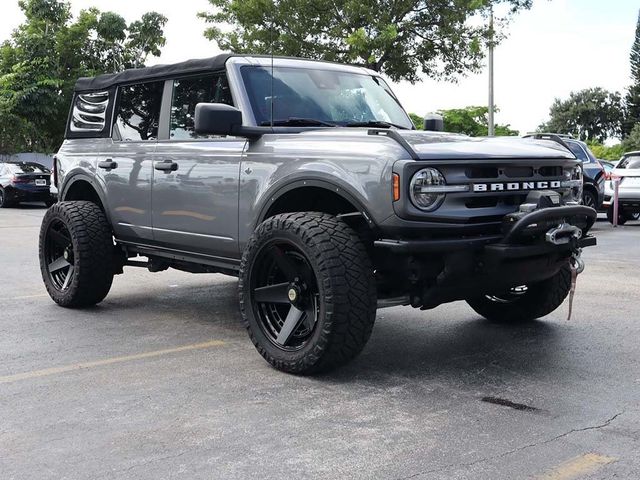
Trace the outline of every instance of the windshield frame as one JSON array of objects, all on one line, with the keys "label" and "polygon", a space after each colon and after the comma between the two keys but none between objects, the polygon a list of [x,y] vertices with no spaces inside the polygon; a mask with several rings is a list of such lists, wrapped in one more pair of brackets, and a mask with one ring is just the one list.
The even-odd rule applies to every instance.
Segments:
[{"label": "windshield frame", "polygon": [[[274,62],[274,69],[320,70],[345,75],[357,75],[371,78],[394,102],[397,107],[396,114],[400,114],[398,120],[403,120],[405,124],[400,126],[413,131],[415,127],[410,117],[384,78],[375,72],[359,67],[316,61],[300,59],[288,59],[276,58]],[[244,114],[244,125],[259,126],[263,119],[255,110],[256,106],[252,97],[254,93],[250,91],[250,86],[245,83],[245,78],[242,70],[247,67],[271,69],[270,59],[260,58],[261,62],[250,61],[246,58],[229,66],[228,73],[241,87],[241,99],[239,106]],[[333,128],[329,126],[318,125],[311,127],[305,127],[314,129]],[[336,127],[345,127],[348,121],[336,123]],[[274,129],[286,129],[291,127],[284,127],[274,126]],[[275,117],[275,121],[284,119]],[[328,121],[322,118],[317,120]],[[377,128],[375,127],[361,127],[365,128]]]}]

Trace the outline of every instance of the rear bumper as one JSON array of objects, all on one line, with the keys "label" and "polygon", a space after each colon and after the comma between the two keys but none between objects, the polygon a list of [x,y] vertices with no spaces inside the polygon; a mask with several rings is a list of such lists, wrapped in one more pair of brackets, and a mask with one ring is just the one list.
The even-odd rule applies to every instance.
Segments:
[{"label": "rear bumper", "polygon": [[53,198],[49,187],[38,187],[26,185],[27,186],[16,186],[4,189],[6,192],[9,198],[14,201],[22,201],[26,202],[31,201],[46,201]]}]

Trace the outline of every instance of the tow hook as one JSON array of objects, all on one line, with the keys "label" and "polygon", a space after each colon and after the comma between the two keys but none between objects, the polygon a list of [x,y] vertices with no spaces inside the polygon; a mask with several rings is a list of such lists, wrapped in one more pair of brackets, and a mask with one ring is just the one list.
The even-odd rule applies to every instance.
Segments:
[{"label": "tow hook", "polygon": [[550,230],[546,234],[546,241],[555,245],[563,245],[572,242],[577,242],[582,236],[582,230],[575,226],[569,224],[565,222]]}]

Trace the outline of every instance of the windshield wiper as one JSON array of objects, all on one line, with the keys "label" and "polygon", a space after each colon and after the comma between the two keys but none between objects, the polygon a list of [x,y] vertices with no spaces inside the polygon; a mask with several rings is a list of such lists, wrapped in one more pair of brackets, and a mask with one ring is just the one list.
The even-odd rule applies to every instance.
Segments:
[{"label": "windshield wiper", "polygon": [[366,127],[385,128],[389,128],[394,127],[400,129],[408,129],[407,127],[396,124],[390,122],[382,121],[365,121],[361,122],[351,122],[344,125],[347,127]]},{"label": "windshield wiper", "polygon": [[[273,126],[320,126],[335,127],[336,125],[332,123],[310,118],[289,117],[288,119],[273,119]],[[272,121],[264,121],[259,125],[264,126],[268,126],[272,125]]]}]

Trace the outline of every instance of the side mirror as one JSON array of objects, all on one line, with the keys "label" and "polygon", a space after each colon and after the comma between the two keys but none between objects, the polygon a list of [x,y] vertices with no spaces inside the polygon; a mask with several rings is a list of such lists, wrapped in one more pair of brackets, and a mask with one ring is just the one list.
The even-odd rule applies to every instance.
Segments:
[{"label": "side mirror", "polygon": [[225,135],[237,135],[238,128],[242,126],[242,114],[240,110],[230,105],[219,103],[197,103],[195,110],[195,133],[200,134]]},{"label": "side mirror", "polygon": [[435,131],[440,132],[444,131],[444,120],[442,115],[436,114],[427,114],[424,118],[424,131]]}]

